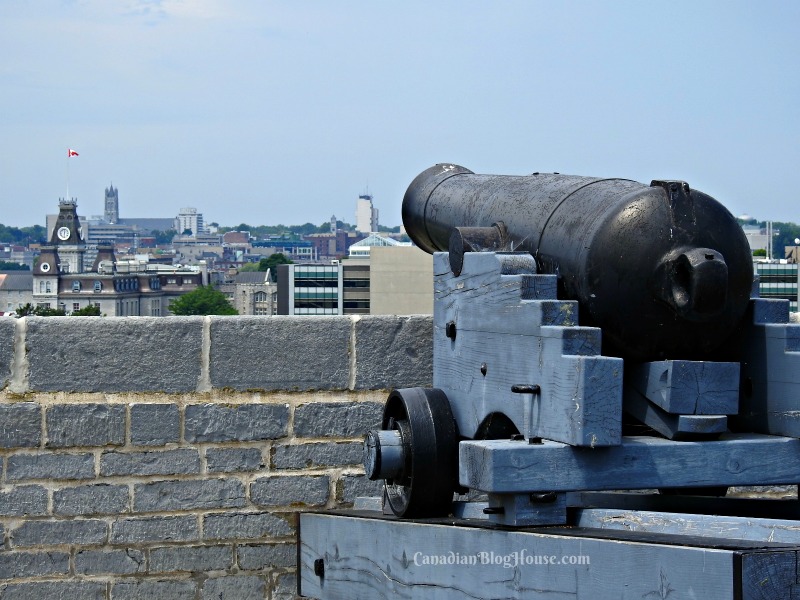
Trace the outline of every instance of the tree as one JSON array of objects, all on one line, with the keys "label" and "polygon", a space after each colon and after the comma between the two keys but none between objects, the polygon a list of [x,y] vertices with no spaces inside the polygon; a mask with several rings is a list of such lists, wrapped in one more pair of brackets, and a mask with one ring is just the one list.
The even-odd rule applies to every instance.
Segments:
[{"label": "tree", "polygon": [[17,270],[30,270],[29,266],[24,264],[19,263],[0,260],[0,270],[10,271]]},{"label": "tree", "polygon": [[100,316],[101,314],[99,305],[91,304],[83,308],[76,310],[71,313],[71,316]]},{"label": "tree", "polygon": [[281,264],[292,264],[293,262],[282,253],[275,253],[260,260],[258,266],[258,271],[270,271],[270,277],[273,282],[277,280],[277,266]]},{"label": "tree", "polygon": [[25,305],[20,305],[15,312],[19,317],[30,316],[65,316],[66,312],[62,309],[54,309],[49,307],[39,306],[34,306],[30,303],[26,303]]},{"label": "tree", "polygon": [[229,303],[225,294],[216,289],[211,286],[201,286],[193,291],[183,295],[171,302],[169,306],[170,312],[175,315],[234,315],[238,314],[235,308]]}]

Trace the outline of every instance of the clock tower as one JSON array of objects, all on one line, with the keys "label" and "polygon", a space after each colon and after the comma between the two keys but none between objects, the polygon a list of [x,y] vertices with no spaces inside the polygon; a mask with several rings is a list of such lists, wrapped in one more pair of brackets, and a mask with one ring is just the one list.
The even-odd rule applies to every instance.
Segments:
[{"label": "clock tower", "polygon": [[86,250],[86,244],[83,238],[81,225],[77,213],[77,203],[74,198],[69,200],[59,199],[59,212],[51,238],[50,243],[56,247],[58,258],[58,271],[62,273],[82,273],[84,269],[84,257]]}]

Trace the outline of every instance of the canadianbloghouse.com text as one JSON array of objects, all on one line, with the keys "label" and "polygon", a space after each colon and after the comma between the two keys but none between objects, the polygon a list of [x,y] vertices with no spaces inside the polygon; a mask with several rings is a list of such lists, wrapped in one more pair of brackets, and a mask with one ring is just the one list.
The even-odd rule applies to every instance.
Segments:
[{"label": "canadianbloghouse.com text", "polygon": [[501,566],[505,568],[513,568],[519,566],[539,566],[560,565],[567,566],[590,565],[590,555],[546,555],[529,553],[525,548],[521,550],[505,553],[497,553],[493,551],[488,551],[466,554],[452,551],[440,554],[429,554],[421,552],[414,552],[411,559],[415,565],[441,566],[460,565],[468,566],[483,565]]}]

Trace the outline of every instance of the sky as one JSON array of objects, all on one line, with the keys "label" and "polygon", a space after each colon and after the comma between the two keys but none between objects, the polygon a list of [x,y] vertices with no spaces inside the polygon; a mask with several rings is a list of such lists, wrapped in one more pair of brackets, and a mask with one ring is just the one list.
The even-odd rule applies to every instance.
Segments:
[{"label": "sky", "polygon": [[[800,223],[800,197],[794,177],[800,164],[800,1],[675,0],[668,2],[612,0],[381,1],[371,0],[0,0],[0,223],[12,226],[42,225],[64,196],[76,197],[80,215],[102,215],[105,188],[112,184],[119,190],[120,217],[175,217],[182,207],[194,207],[219,225],[325,223],[333,216],[353,224],[357,196],[370,192],[382,225],[399,226],[402,196],[415,175],[438,162],[457,163],[477,173],[524,175],[536,171],[634,179],[681,179],[723,203],[733,214]],[[80,155],[67,159],[68,147]]]}]

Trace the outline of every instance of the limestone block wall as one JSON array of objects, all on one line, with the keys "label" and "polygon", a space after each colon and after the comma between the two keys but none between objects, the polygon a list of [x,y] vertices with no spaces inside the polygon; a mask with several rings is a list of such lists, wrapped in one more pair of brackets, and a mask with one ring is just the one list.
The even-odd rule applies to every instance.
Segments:
[{"label": "limestone block wall", "polygon": [[294,598],[297,512],[350,506],[357,495],[373,495],[379,487],[362,476],[361,440],[366,429],[378,425],[387,388],[430,385],[432,378],[431,317],[205,317],[121,318],[28,318],[0,321],[0,599],[81,598],[112,600],[147,598],[264,600]]}]

